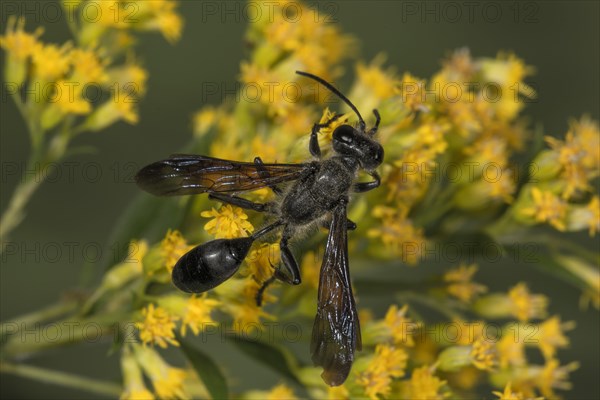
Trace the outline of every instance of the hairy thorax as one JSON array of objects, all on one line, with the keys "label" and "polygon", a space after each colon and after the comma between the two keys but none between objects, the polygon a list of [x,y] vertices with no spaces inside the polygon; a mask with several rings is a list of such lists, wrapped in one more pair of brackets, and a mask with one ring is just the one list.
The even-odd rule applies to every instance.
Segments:
[{"label": "hairy thorax", "polygon": [[295,225],[304,225],[315,221],[334,208],[340,198],[348,194],[356,174],[357,167],[342,157],[335,157],[322,162],[318,168],[304,178],[296,182],[286,194],[281,207],[281,216]]}]

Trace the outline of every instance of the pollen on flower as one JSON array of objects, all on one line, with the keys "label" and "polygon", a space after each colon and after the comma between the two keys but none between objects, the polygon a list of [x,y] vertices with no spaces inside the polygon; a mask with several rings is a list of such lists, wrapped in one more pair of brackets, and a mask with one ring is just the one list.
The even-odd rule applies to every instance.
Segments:
[{"label": "pollen on flower", "polygon": [[155,344],[165,349],[169,344],[176,346],[180,346],[175,337],[174,328],[175,330],[175,321],[179,318],[170,314],[164,309],[160,307],[156,307],[152,304],[150,304],[142,310],[143,321],[137,322],[136,325],[139,330],[140,338],[144,344]]},{"label": "pollen on flower", "polygon": [[521,210],[521,214],[532,217],[538,222],[547,222],[560,231],[564,231],[566,228],[567,204],[557,196],[548,191],[543,191],[536,187],[532,187],[531,193],[534,204],[532,207],[525,208]]},{"label": "pollen on flower", "polygon": [[189,298],[185,309],[185,313],[182,318],[181,331],[182,336],[186,336],[187,331],[188,326],[196,336],[199,334],[201,330],[208,326],[212,326],[217,324],[212,318],[211,314],[220,303],[218,300],[208,298],[205,294],[201,296],[194,295]]},{"label": "pollen on flower", "polygon": [[509,291],[508,296],[512,304],[512,314],[520,321],[525,322],[534,319],[544,318],[546,315],[546,309],[548,302],[547,296],[541,295],[535,295],[530,293],[527,287],[524,283],[519,283]]},{"label": "pollen on flower", "polygon": [[169,272],[171,273],[177,261],[193,247],[187,244],[180,231],[176,230],[168,230],[168,231],[165,237],[161,242],[160,246],[161,252],[165,260],[165,265]]},{"label": "pollen on flower", "polygon": [[242,209],[238,207],[233,207],[230,205],[224,205],[218,211],[214,208],[210,211],[205,211],[201,213],[201,216],[207,218],[214,218],[204,225],[204,229],[216,238],[224,238],[228,239],[232,238],[247,237],[248,233],[252,233],[254,229],[253,225],[248,221],[248,217]]},{"label": "pollen on flower", "polygon": [[445,282],[448,282],[446,289],[449,294],[466,303],[470,302],[475,297],[482,293],[486,293],[487,289],[484,285],[478,284],[471,281],[473,276],[477,272],[478,266],[474,265],[462,265],[455,269],[448,271],[443,278]]},{"label": "pollen on flower", "polygon": [[365,393],[370,399],[374,400],[378,399],[379,395],[388,396],[391,390],[392,379],[404,376],[408,356],[403,349],[383,344],[378,344],[375,350],[375,354],[365,370],[358,375],[356,382],[365,389]]}]

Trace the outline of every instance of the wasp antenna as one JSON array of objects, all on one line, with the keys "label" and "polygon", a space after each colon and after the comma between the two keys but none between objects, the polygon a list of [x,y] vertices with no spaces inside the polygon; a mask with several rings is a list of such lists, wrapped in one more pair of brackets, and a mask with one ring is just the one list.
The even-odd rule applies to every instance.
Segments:
[{"label": "wasp antenna", "polygon": [[361,125],[364,128],[366,125],[361,115],[358,110],[350,100],[331,84],[323,79],[313,74],[301,71],[296,71],[296,75],[297,74],[307,77],[316,81],[320,83],[346,103],[355,113],[358,117]]}]

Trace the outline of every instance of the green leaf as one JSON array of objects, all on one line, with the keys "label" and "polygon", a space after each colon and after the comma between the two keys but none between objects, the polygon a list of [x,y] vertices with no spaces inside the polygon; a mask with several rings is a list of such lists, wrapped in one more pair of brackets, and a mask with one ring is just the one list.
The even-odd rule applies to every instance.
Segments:
[{"label": "green leaf", "polygon": [[181,349],[196,371],[213,399],[228,399],[228,387],[226,379],[220,368],[209,356],[202,352],[196,347],[179,338],[180,345]]},{"label": "green leaf", "polygon": [[282,375],[297,384],[302,385],[295,373],[297,367],[297,362],[294,356],[286,349],[260,341],[245,339],[232,334],[230,337],[235,345],[244,353],[255,360],[265,365],[274,371]]}]

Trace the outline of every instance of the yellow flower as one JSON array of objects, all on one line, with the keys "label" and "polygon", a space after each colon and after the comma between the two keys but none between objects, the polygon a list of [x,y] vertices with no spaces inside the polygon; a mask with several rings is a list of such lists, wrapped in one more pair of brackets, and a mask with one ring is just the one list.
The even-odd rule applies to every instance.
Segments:
[{"label": "yellow flower", "polygon": [[569,339],[565,336],[563,332],[574,328],[575,324],[573,321],[567,322],[561,324],[560,317],[554,316],[545,321],[539,325],[539,331],[536,332],[532,339],[536,342],[546,360],[550,360],[554,358],[557,348],[563,348],[569,346]]},{"label": "yellow flower", "polygon": [[200,297],[196,295],[191,296],[188,300],[182,320],[181,331],[182,336],[185,336],[187,327],[188,327],[193,331],[194,335],[198,335],[202,329],[210,325],[216,325],[217,323],[212,319],[211,314],[214,309],[221,303],[214,299],[207,298],[206,293]]},{"label": "yellow flower", "polygon": [[177,230],[168,230],[168,231],[165,237],[161,242],[160,246],[161,252],[165,259],[165,265],[169,272],[171,273],[177,261],[194,246],[188,245],[181,233]]},{"label": "yellow flower", "polygon": [[546,296],[542,295],[534,295],[530,293],[525,283],[519,283],[509,291],[508,295],[512,303],[512,314],[522,322],[545,317],[548,300]]},{"label": "yellow flower", "polygon": [[68,71],[71,64],[70,52],[72,44],[69,42],[60,47],[56,45],[52,44],[43,45],[38,43],[34,48],[32,53],[32,57],[34,68],[34,72],[36,76],[44,81],[51,81],[63,77]]},{"label": "yellow flower", "polygon": [[436,367],[422,366],[413,370],[411,377],[408,381],[402,382],[401,391],[403,398],[410,399],[442,400],[448,396],[448,393],[440,393],[440,391],[447,382],[433,375]]},{"label": "yellow flower", "polygon": [[59,109],[62,114],[88,114],[91,110],[91,105],[82,95],[82,87],[79,85],[75,86],[71,84],[74,82],[68,82],[64,80],[60,80],[56,82],[55,91],[56,102],[52,103]]},{"label": "yellow flower", "polygon": [[341,385],[332,387],[328,386],[327,389],[327,399],[330,400],[349,400],[350,398],[350,394],[347,388],[343,384]]},{"label": "yellow flower", "polygon": [[236,331],[247,333],[256,330],[262,329],[261,318],[274,319],[274,317],[263,310],[263,308],[257,306],[253,297],[248,302],[241,304],[231,304],[226,307],[227,312],[234,318],[233,326]]},{"label": "yellow flower", "polygon": [[426,92],[427,86],[425,80],[416,77],[406,72],[397,86],[396,92],[397,91],[401,98],[403,105],[413,112],[420,111],[426,112],[430,109],[426,104]]},{"label": "yellow flower", "polygon": [[218,211],[214,208],[210,211],[205,211],[201,213],[201,216],[207,218],[213,217],[209,222],[205,224],[204,229],[216,238],[229,238],[247,237],[249,233],[253,232],[254,228],[251,223],[247,221],[248,217],[242,209],[238,207],[233,207],[230,205],[223,205]]},{"label": "yellow flower", "polygon": [[168,343],[175,346],[179,346],[174,334],[175,322],[178,318],[178,317],[171,315],[164,309],[160,307],[155,308],[153,304],[150,304],[142,310],[143,321],[135,323],[140,331],[140,338],[144,344],[156,344],[162,348],[166,348]]},{"label": "yellow flower", "polygon": [[[508,382],[505,387],[505,388],[503,392],[495,391],[491,392],[495,395],[498,396],[499,400],[526,400],[524,396],[521,392],[517,391],[518,392],[513,392],[511,388],[511,382]],[[529,400],[543,400],[543,398],[537,398],[535,399],[529,398]]]},{"label": "yellow flower", "polygon": [[572,387],[571,383],[567,381],[570,373],[571,372],[579,368],[579,363],[575,362],[560,366],[559,360],[553,359],[547,361],[543,368],[539,371],[535,381],[543,396],[547,398],[552,399],[557,397],[554,392],[554,389],[568,390]]},{"label": "yellow flower", "polygon": [[555,153],[558,154],[558,160],[562,169],[561,176],[566,186],[562,196],[566,200],[574,195],[583,192],[592,191],[590,180],[598,176],[600,167],[600,131],[597,123],[584,116],[580,121],[572,122],[570,129],[563,141],[550,137],[546,137],[546,140]]},{"label": "yellow flower", "polygon": [[487,289],[484,285],[481,285],[470,281],[477,270],[477,266],[473,264],[469,266],[462,265],[455,269],[449,270],[443,277],[444,281],[449,283],[446,289],[451,295],[466,303],[470,302],[475,297],[482,293],[486,293]]},{"label": "yellow flower", "polygon": [[547,222],[549,223],[558,230],[563,231],[566,229],[565,221],[567,214],[567,204],[558,197],[547,191],[541,191],[538,187],[533,187],[531,193],[533,200],[534,206],[522,209],[521,214],[532,217],[538,222]]},{"label": "yellow flower", "polygon": [[370,229],[367,233],[368,238],[379,238],[384,245],[392,254],[400,256],[402,261],[410,265],[415,265],[421,257],[425,240],[422,229],[416,228],[409,220],[405,218],[405,212],[401,212],[396,209],[385,206],[375,206],[373,210],[373,215],[383,221],[380,227]]},{"label": "yellow flower", "polygon": [[91,104],[82,96],[82,86],[76,82],[60,80],[52,85],[53,91],[52,97],[48,99],[49,105],[43,112],[41,119],[41,124],[44,129],[50,129],[62,120],[67,114],[79,115],[88,114],[91,110]]},{"label": "yellow flower", "polygon": [[265,398],[267,400],[295,400],[298,398],[294,394],[292,389],[288,387],[284,384],[279,384],[272,389],[268,392]]},{"label": "yellow flower", "polygon": [[17,61],[23,61],[27,58],[32,55],[38,44],[37,40],[44,30],[40,27],[32,34],[24,32],[25,18],[17,18],[14,16],[10,16],[7,22],[5,35],[0,37],[0,47],[4,48],[7,53]]},{"label": "yellow flower", "polygon": [[187,374],[185,370],[172,367],[164,361],[158,353],[153,349],[145,346],[133,345],[137,361],[151,381],[155,392],[160,399],[170,400],[173,399],[184,399],[189,398],[183,390],[183,383]]},{"label": "yellow flower", "polygon": [[517,283],[507,294],[497,293],[484,296],[476,301],[474,305],[474,310],[480,314],[489,318],[506,318],[510,316],[516,317],[520,322],[526,322],[532,319],[536,319],[545,318],[548,301],[547,297],[543,295],[535,295],[530,293],[525,283]]},{"label": "yellow flower", "polygon": [[[358,97],[358,102],[364,102],[366,97],[374,97],[374,101],[380,102],[393,96],[396,94],[397,79],[393,70],[384,71],[381,67],[385,60],[384,55],[378,55],[369,65],[359,62],[356,67],[358,81],[355,85],[362,86],[371,92],[370,96]],[[369,105],[362,105],[366,108],[375,108],[378,103],[369,103]],[[374,107],[369,107],[370,104]]]},{"label": "yellow flower", "polygon": [[124,383],[124,390],[120,397],[121,400],[154,400],[154,396],[145,386],[140,367],[135,358],[130,352],[128,347],[124,347],[123,353],[121,357],[121,367]]},{"label": "yellow flower", "polygon": [[400,310],[396,305],[391,305],[388,310],[384,318],[384,322],[391,332],[394,344],[410,347],[415,345],[413,335],[418,325],[405,317],[408,310],[408,305],[404,305]]},{"label": "yellow flower", "polygon": [[[301,3],[294,3],[299,9],[292,21],[286,14],[285,6],[287,2],[277,3],[272,19],[256,26],[258,33],[265,43],[256,51],[266,59],[257,56],[257,61],[264,65],[268,65],[281,55],[290,56],[297,64],[296,69],[307,71],[327,79],[331,73],[332,67],[343,58],[348,56],[352,53],[353,40],[348,36],[341,34],[337,26],[326,22],[324,18],[315,18],[310,9]],[[268,15],[265,10],[262,15]],[[270,49],[267,53],[264,49]]]},{"label": "yellow flower", "polygon": [[206,106],[199,111],[194,114],[193,119],[194,133],[199,136],[202,136],[208,132],[210,128],[216,125],[221,114],[217,108],[210,106]]},{"label": "yellow flower", "polygon": [[252,250],[245,260],[248,267],[248,275],[253,276],[256,281],[261,283],[272,277],[274,272],[274,268],[277,267],[280,261],[280,251],[278,243],[263,243],[256,249]]},{"label": "yellow flower", "polygon": [[296,400],[298,399],[294,394],[293,390],[284,384],[279,384],[268,391],[256,390],[249,391],[244,394],[243,398],[247,400]]},{"label": "yellow flower", "polygon": [[84,83],[93,83],[97,85],[106,83],[108,80],[108,76],[105,70],[105,66],[108,64],[108,60],[101,60],[100,55],[95,51],[91,49],[87,50],[79,49],[73,49],[70,53],[70,57],[74,68],[73,72],[72,79]]},{"label": "yellow flower", "polygon": [[127,97],[130,101],[134,101],[135,96],[140,96],[146,93],[146,84],[148,77],[148,72],[143,67],[132,60],[128,60],[126,64],[122,66],[111,68],[107,73],[112,84],[118,83],[119,84],[118,88],[123,91],[123,97]]},{"label": "yellow flower", "polygon": [[379,395],[388,396],[391,390],[391,385],[393,378],[398,378],[404,376],[408,356],[403,349],[387,345],[379,344],[376,347],[374,356],[367,366],[365,370],[358,375],[356,382],[363,387],[367,396],[373,400],[377,400]]},{"label": "yellow flower", "polygon": [[19,85],[27,78],[27,60],[39,45],[37,40],[44,30],[40,27],[32,34],[27,33],[23,30],[25,23],[24,17],[18,19],[14,16],[9,16],[5,35],[0,36],[0,47],[4,48],[7,54],[4,77],[7,83]]},{"label": "yellow flower", "polygon": [[156,28],[160,30],[165,38],[172,43],[178,41],[180,38],[183,27],[183,20],[175,11],[178,2],[165,0],[154,0],[148,3],[150,10],[154,17],[154,18],[145,24],[146,28],[151,29]]},{"label": "yellow flower", "polygon": [[499,364],[502,369],[508,368],[510,366],[522,366],[526,364],[525,350],[522,335],[512,335],[509,329],[508,332],[500,339],[496,345],[496,348],[498,352],[498,358]]},{"label": "yellow flower", "polygon": [[87,128],[93,131],[97,131],[103,129],[112,124],[118,121],[123,120],[131,124],[135,124],[138,122],[139,118],[137,111],[135,108],[139,100],[131,94],[125,93],[118,93],[104,103],[100,105],[88,119],[85,124]]},{"label": "yellow flower", "polygon": [[486,370],[490,371],[494,370],[497,365],[497,350],[495,344],[487,340],[480,336],[473,344],[471,350],[472,364],[477,368],[481,370]]}]

